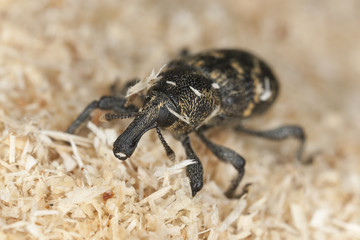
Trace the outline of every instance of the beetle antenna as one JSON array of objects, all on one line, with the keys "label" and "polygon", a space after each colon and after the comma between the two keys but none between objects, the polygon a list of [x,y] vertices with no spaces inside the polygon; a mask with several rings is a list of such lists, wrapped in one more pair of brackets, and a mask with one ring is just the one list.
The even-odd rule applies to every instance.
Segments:
[{"label": "beetle antenna", "polygon": [[167,143],[164,138],[161,132],[159,127],[157,125],[156,130],[156,131],[158,135],[159,139],[164,147],[167,155],[170,160],[173,161],[175,160],[175,154],[173,150],[171,148]]},{"label": "beetle antenna", "polygon": [[110,121],[116,119],[123,119],[135,117],[138,115],[138,112],[132,112],[130,113],[108,113],[104,114],[101,118],[102,121]]}]

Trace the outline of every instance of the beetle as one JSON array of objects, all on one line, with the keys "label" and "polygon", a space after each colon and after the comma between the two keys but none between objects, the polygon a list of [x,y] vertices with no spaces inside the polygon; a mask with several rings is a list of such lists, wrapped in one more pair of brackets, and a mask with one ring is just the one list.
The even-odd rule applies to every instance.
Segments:
[{"label": "beetle", "polygon": [[279,91],[279,83],[269,66],[260,58],[246,51],[231,49],[220,49],[207,51],[192,55],[185,53],[177,59],[170,62],[156,77],[148,90],[141,93],[143,105],[139,108],[123,95],[110,95],[91,102],[66,131],[72,134],[87,120],[94,109],[111,110],[116,113],[107,113],[105,116],[107,120],[126,118],[134,118],[127,128],[115,141],[113,147],[113,153],[119,160],[125,160],[131,156],[136,148],[143,134],[151,129],[155,129],[168,157],[173,160],[175,156],[174,152],[164,139],[160,129],[167,129],[184,147],[187,158],[193,159],[193,164],[186,166],[186,173],[190,181],[191,190],[194,197],[203,186],[203,167],[190,142],[189,134],[194,132],[218,159],[224,162],[232,164],[237,171],[236,175],[225,194],[229,198],[239,198],[242,194],[234,194],[244,175],[245,159],[238,153],[226,147],[214,143],[203,134],[209,129],[218,126],[231,126],[238,131],[252,135],[274,140],[281,140],[291,137],[299,139],[299,146],[296,157],[301,161],[305,140],[305,134],[303,128],[297,125],[284,125],[271,130],[260,131],[246,128],[241,125],[242,120],[264,113],[274,103]]}]

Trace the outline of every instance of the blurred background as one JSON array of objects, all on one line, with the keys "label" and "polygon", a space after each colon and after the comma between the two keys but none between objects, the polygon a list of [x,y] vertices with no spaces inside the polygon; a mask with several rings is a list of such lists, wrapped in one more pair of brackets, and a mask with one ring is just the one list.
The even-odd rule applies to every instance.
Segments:
[{"label": "blurred background", "polygon": [[[136,77],[142,78],[150,73],[152,69],[158,69],[185,48],[192,52],[213,48],[242,48],[259,55],[269,63],[277,74],[282,84],[282,92],[279,104],[289,103],[293,107],[284,109],[280,114],[294,115],[310,128],[315,130],[314,138],[324,135],[338,135],[359,130],[357,105],[359,98],[357,93],[360,73],[359,65],[360,59],[359,2],[355,0],[337,1],[333,0],[307,1],[230,1],[145,1],[141,0],[129,1],[80,1],[42,0],[34,2],[1,0],[0,5],[1,9],[0,20],[0,49],[1,79],[0,100],[4,114],[20,119],[26,116],[35,116],[31,109],[36,109],[38,105],[54,114],[64,114],[69,117],[78,112],[84,104],[106,92],[110,85],[117,80],[124,81]],[[48,127],[62,129],[69,123],[52,116]],[[47,90],[49,84],[58,86]],[[320,126],[327,127],[327,130],[319,130]],[[57,105],[49,101],[55,98]],[[14,112],[14,107],[20,110]]]},{"label": "blurred background", "polygon": [[[147,0],[120,1],[114,0],[46,0],[28,1],[0,0],[0,104],[1,128],[5,139],[8,128],[12,132],[23,132],[22,122],[30,122],[38,128],[64,131],[79,112],[91,101],[109,93],[109,87],[116,81],[121,87],[126,81],[135,77],[144,78],[178,55],[181,50],[186,49],[193,53],[214,48],[236,48],[248,50],[259,56],[271,65],[281,83],[281,93],[276,105],[262,118],[247,121],[248,125],[265,129],[285,123],[296,123],[305,127],[308,136],[307,155],[315,154],[315,165],[310,174],[322,176],[316,184],[323,206],[334,208],[333,215],[340,215],[341,221],[353,223],[353,228],[336,225],[339,236],[354,236],[360,232],[359,203],[360,165],[359,161],[360,153],[359,133],[360,127],[360,29],[360,2],[356,0],[293,0],[253,1],[243,0],[205,1],[175,0],[171,1]],[[241,146],[231,145],[249,150],[248,156],[257,155],[257,150],[264,145],[291,156],[295,149],[286,144],[272,145],[262,141],[256,147],[256,140],[251,140]],[[216,132],[211,135],[220,139],[235,137],[230,130],[223,133]],[[249,166],[249,176],[257,174],[257,170]],[[307,208],[309,214],[316,205],[315,200]],[[209,171],[219,181],[224,181],[213,170]],[[282,171],[279,165],[275,171]]]}]

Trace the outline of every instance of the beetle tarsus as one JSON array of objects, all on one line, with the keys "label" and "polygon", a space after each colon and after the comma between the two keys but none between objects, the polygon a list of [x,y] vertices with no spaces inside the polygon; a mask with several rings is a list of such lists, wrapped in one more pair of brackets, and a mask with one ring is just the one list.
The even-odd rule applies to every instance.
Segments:
[{"label": "beetle tarsus", "polygon": [[193,164],[189,165],[186,167],[186,171],[187,175],[190,180],[190,184],[192,192],[192,196],[195,196],[197,192],[201,190],[203,186],[203,168],[201,163],[195,152],[193,150],[191,146],[190,141],[188,136],[187,135],[183,141],[182,140],[182,145],[184,146],[187,158],[193,160],[194,162]]}]

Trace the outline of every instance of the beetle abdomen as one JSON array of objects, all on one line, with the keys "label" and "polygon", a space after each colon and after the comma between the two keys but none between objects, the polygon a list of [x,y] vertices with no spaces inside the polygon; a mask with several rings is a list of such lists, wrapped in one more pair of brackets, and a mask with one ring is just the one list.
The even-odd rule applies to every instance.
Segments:
[{"label": "beetle abdomen", "polygon": [[266,64],[262,60],[251,54],[243,51],[235,50],[215,50],[185,57],[179,60],[175,60],[169,64],[169,68],[183,67],[186,66],[192,67],[203,73],[207,77],[213,81],[214,87],[219,89],[221,101],[221,107],[219,115],[228,118],[237,117],[241,117],[245,118],[257,113],[261,113],[268,109],[276,98],[279,87],[278,83],[274,75]]}]

